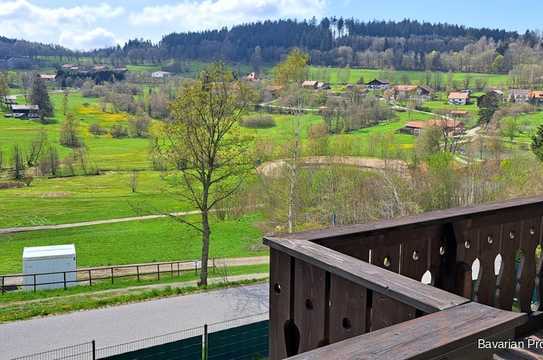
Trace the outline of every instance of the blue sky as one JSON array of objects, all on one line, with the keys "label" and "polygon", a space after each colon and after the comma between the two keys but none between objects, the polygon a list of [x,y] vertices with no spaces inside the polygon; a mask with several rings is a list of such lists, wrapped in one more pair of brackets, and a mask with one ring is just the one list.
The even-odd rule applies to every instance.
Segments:
[{"label": "blue sky", "polygon": [[136,37],[159,41],[162,35],[177,31],[200,30],[259,20],[283,18],[305,18],[329,16],[353,17],[364,20],[381,19],[387,20],[408,18],[436,22],[447,22],[479,27],[496,27],[521,31],[528,29],[541,29],[542,0],[526,0],[522,2],[507,0],[465,0],[447,1],[413,0],[409,1],[385,0],[173,0],[0,0],[0,34],[8,37],[60,44],[74,49],[87,49],[117,44]]}]

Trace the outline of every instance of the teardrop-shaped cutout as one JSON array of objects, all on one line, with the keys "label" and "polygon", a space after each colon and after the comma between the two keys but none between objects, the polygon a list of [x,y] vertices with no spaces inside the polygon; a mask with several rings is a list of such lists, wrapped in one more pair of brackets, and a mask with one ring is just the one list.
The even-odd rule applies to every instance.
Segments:
[{"label": "teardrop-shaped cutout", "polygon": [[428,269],[423,275],[421,279],[421,282],[424,284],[431,285],[432,283],[432,275],[430,271]]},{"label": "teardrop-shaped cutout", "polygon": [[471,269],[472,271],[472,280],[475,281],[479,279],[480,269],[480,262],[478,258],[477,258],[473,261]]},{"label": "teardrop-shaped cutout", "polygon": [[293,356],[298,354],[299,349],[300,337],[300,333],[298,328],[292,319],[286,321],[284,325],[284,333],[286,349],[286,353],[288,357]]},{"label": "teardrop-shaped cutout", "polygon": [[494,264],[494,272],[496,276],[499,276],[501,273],[503,263],[501,254],[499,254],[495,257]]}]

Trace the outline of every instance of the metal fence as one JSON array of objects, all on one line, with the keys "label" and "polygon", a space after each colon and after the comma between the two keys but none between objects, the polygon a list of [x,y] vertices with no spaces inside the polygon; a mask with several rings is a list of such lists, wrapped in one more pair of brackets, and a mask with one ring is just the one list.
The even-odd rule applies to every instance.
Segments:
[{"label": "metal fence", "polygon": [[[176,343],[181,343],[181,345],[176,347],[177,350],[193,353],[195,349],[194,343],[189,340],[198,337],[197,347],[199,347],[201,352],[201,339],[204,334],[204,327],[196,327],[151,337],[125,343],[101,348],[97,350],[96,357],[98,359],[117,359],[117,360],[130,358],[130,353],[132,353],[146,349],[152,349],[162,345]],[[186,347],[181,341],[183,340],[188,340]]]},{"label": "metal fence", "polygon": [[[194,271],[196,275],[201,268],[201,261],[177,261],[173,262],[165,262],[145,264],[115,266],[109,267],[97,267],[71,271],[28,274],[4,275],[0,275],[0,293],[3,294],[8,291],[20,288],[31,288],[34,292],[48,285],[60,285],[57,287],[66,289],[72,285],[81,283],[91,286],[97,282],[110,281],[114,284],[115,279],[126,278],[131,278],[139,281],[153,279],[159,280],[165,276],[172,278],[187,272]],[[40,278],[46,276],[52,276],[59,279],[58,281],[45,281],[41,282]],[[213,271],[217,268],[215,258],[208,263],[209,268]]]},{"label": "metal fence", "polygon": [[24,356],[12,359],[13,360],[133,360],[139,359],[155,360],[216,360],[229,359],[248,360],[264,358],[268,356],[268,312],[235,319],[173,332],[116,345],[108,346],[97,349],[95,341],[66,347]]},{"label": "metal fence", "polygon": [[96,351],[95,340],[89,342],[65,347],[43,352],[33,354],[15,358],[11,360],[79,360],[93,360],[97,359],[96,355]]}]

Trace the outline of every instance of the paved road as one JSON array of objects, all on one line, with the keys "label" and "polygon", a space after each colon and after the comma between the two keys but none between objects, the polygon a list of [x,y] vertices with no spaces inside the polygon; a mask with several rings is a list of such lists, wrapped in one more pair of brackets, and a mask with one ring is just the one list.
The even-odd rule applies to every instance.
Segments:
[{"label": "paved road", "polygon": [[97,348],[119,344],[189,328],[201,326],[205,323],[214,323],[266,312],[268,308],[268,283],[243,287],[226,289],[209,292],[150,301],[95,310],[83,311],[69,314],[22,321],[0,325],[0,358],[4,359],[86,342],[95,339]]}]

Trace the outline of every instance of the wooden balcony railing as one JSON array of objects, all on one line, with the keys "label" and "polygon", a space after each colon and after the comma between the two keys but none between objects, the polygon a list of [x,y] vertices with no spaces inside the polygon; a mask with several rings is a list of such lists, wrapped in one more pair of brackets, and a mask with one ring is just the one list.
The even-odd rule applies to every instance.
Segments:
[{"label": "wooden balcony railing", "polygon": [[[266,238],[264,242],[270,246],[270,358],[277,359],[299,355],[295,358],[343,359],[361,358],[412,358],[455,357],[454,351],[461,349],[460,358],[468,353],[487,355],[477,349],[477,339],[508,339],[540,323],[540,306],[542,275],[540,260],[543,201],[541,197],[473,207],[432,212],[402,219]],[[421,283],[423,275],[433,286]]]}]

